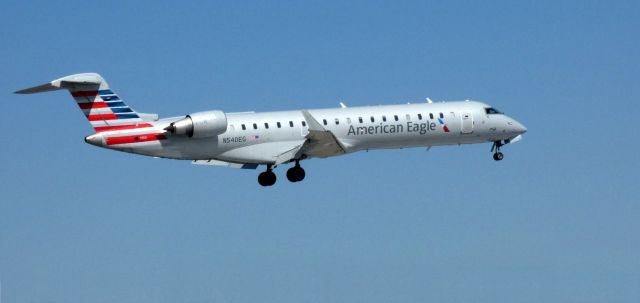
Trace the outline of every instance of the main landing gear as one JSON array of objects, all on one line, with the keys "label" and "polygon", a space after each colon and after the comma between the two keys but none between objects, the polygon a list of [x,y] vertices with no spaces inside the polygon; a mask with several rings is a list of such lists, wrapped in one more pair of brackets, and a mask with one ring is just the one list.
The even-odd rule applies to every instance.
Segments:
[{"label": "main landing gear", "polygon": [[500,152],[500,147],[504,145],[501,141],[495,141],[492,146],[491,151],[494,152],[493,157],[493,158],[495,161],[499,161],[503,160],[504,156],[503,153]]},{"label": "main landing gear", "polygon": [[291,182],[297,182],[302,181],[305,177],[305,173],[304,169],[300,166],[299,161],[300,160],[297,160],[295,166],[287,170],[287,179]]},{"label": "main landing gear", "polygon": [[274,185],[276,181],[276,177],[275,173],[273,173],[272,169],[272,165],[269,164],[266,171],[259,174],[258,179],[258,183],[262,186],[270,186]]},{"label": "main landing gear", "polygon": [[[269,164],[266,171],[259,174],[258,179],[258,183],[262,186],[271,186],[275,184],[277,178],[273,170],[273,165]],[[288,169],[286,174],[287,178],[290,182],[297,182],[302,181],[305,177],[305,172],[303,168],[299,165],[299,160],[295,160],[295,166]]]}]

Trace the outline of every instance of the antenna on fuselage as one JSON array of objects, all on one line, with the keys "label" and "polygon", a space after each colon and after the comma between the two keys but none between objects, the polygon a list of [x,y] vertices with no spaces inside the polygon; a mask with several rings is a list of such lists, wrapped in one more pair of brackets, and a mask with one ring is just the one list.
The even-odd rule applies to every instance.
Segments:
[{"label": "antenna on fuselage", "polygon": [[428,97],[427,96],[426,101],[429,103],[433,103],[433,101]]},{"label": "antenna on fuselage", "polygon": [[346,106],[343,102],[339,102],[339,103],[342,109],[343,108],[347,108],[347,104]]}]

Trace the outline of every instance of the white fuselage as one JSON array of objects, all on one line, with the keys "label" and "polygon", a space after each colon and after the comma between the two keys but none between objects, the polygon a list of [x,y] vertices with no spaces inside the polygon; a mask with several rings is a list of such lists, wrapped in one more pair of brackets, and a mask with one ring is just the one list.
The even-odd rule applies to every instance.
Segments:
[{"label": "white fuselage", "polygon": [[[319,109],[307,110],[323,128],[331,132],[344,148],[344,152],[348,153],[363,150],[422,147],[493,142],[511,139],[526,131],[525,127],[515,120],[501,113],[487,113],[489,105],[473,101],[449,102]],[[273,152],[304,141],[309,131],[309,126],[300,110],[294,111],[231,113],[226,114],[228,126],[226,132],[217,136],[196,139],[178,135],[166,134],[165,140],[106,146],[113,149],[152,156],[178,159],[201,160],[217,160],[238,163],[272,164],[275,162]],[[149,129],[139,130],[134,129],[101,134],[106,137],[112,136],[133,135],[142,132],[148,133]],[[153,122],[154,129],[160,131],[182,117],[164,119]],[[307,157],[326,157],[334,154],[314,154]]]},{"label": "white fuselage", "polygon": [[150,156],[176,159],[193,160],[195,164],[216,165],[254,169],[261,165],[266,165],[266,170],[258,175],[258,183],[263,186],[273,186],[277,179],[272,169],[280,164],[295,163],[286,173],[287,179],[292,182],[302,181],[306,174],[299,162],[304,159],[332,157],[362,150],[425,147],[492,142],[493,159],[499,161],[504,158],[499,148],[505,144],[517,142],[526,129],[523,125],[486,104],[472,101],[429,103],[377,106],[348,107],[308,110],[297,110],[259,113],[227,113],[217,110],[197,112],[181,117],[158,119],[157,115],[137,112],[113,91],[103,77],[96,73],[80,73],[66,76],[43,84],[16,91],[20,95],[67,89],[96,132],[84,139],[87,143],[101,147]]}]

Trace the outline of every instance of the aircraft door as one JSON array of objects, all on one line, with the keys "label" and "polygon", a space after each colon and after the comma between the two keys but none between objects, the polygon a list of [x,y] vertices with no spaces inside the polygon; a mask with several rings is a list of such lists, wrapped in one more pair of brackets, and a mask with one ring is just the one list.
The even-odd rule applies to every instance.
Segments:
[{"label": "aircraft door", "polygon": [[461,114],[461,133],[465,134],[469,134],[473,132],[473,115],[470,113],[466,112]]}]

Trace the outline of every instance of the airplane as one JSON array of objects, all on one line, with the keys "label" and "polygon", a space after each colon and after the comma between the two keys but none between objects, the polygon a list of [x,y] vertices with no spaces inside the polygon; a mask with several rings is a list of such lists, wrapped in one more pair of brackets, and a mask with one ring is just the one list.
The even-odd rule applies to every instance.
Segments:
[{"label": "airplane", "polygon": [[266,165],[266,170],[258,175],[258,183],[263,186],[273,186],[277,180],[273,169],[280,165],[294,163],[286,172],[287,179],[292,182],[302,181],[305,177],[305,171],[300,165],[301,160],[332,157],[360,151],[380,149],[392,149],[486,143],[492,143],[493,160],[499,161],[503,159],[502,146],[520,141],[527,128],[522,124],[487,104],[475,101],[434,102],[427,98],[427,102],[410,104],[348,107],[342,103],[335,108],[265,112],[242,112],[226,113],[220,110],[197,112],[182,116],[159,119],[158,114],[148,114],[135,111],[111,89],[107,82],[98,73],[81,73],[63,77],[47,83],[14,92],[18,94],[30,94],[65,89],[69,91],[96,132],[86,137],[84,142],[100,147],[131,153],[161,158],[190,160],[195,164],[226,166],[237,168],[254,169],[261,165]]}]

